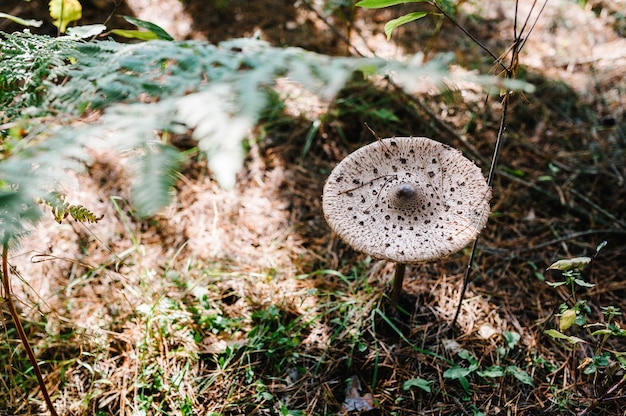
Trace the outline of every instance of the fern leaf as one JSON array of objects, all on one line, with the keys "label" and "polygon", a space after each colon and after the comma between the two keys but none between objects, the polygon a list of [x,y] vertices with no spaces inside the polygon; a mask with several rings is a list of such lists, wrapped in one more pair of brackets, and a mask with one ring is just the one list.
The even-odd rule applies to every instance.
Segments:
[{"label": "fern leaf", "polygon": [[101,220],[103,216],[98,217],[92,212],[88,209],[81,205],[71,205],[67,207],[66,212],[70,214],[73,219],[80,222],[95,223]]},{"label": "fern leaf", "polygon": [[140,216],[149,216],[154,214],[169,202],[171,190],[176,180],[176,173],[182,159],[179,152],[173,147],[160,144],[145,145],[144,149],[145,153],[138,162],[138,166],[135,172],[135,179],[133,187],[133,201]]},{"label": "fern leaf", "polygon": [[[448,70],[449,59],[434,59],[423,65],[418,62],[401,63],[370,58],[343,58],[320,55],[297,48],[277,48],[257,39],[235,39],[215,45],[197,41],[170,41],[158,40],[132,44],[122,44],[109,40],[86,42],[76,36],[49,37],[22,33],[9,35],[0,32],[0,112],[6,122],[30,119],[28,137],[39,137],[35,145],[24,139],[25,144],[0,162],[0,238],[11,238],[24,229],[23,224],[37,220],[39,210],[34,201],[63,182],[66,169],[81,168],[80,161],[86,157],[84,146],[96,137],[106,140],[121,150],[140,150],[137,165],[138,178],[133,187],[135,201],[141,214],[151,215],[168,202],[180,156],[176,150],[153,142],[155,131],[183,132],[191,129],[218,182],[225,187],[233,187],[237,171],[243,166],[244,154],[242,141],[257,122],[267,102],[268,92],[278,77],[289,77],[326,99],[332,98],[355,71],[392,76],[404,89],[411,90],[428,78],[437,86],[456,79]],[[88,108],[102,110],[101,122],[89,125],[54,128],[32,118],[52,114],[69,119],[77,118]],[[529,88],[528,84],[484,76],[472,76],[470,81],[499,90],[504,84],[508,88]],[[64,206],[56,210],[57,220],[72,207]],[[90,219],[77,205],[74,209],[79,218]]]}]

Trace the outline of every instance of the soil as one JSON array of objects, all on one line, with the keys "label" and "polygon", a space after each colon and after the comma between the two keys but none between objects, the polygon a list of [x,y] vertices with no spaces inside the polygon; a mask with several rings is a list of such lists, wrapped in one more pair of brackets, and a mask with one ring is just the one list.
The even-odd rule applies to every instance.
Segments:
[{"label": "soil", "polygon": [[[330,55],[375,55],[403,60],[420,53],[427,61],[440,52],[452,52],[460,69],[499,73],[508,68],[536,86],[535,94],[514,94],[507,109],[506,126],[493,183],[492,215],[479,240],[471,280],[457,325],[450,330],[468,260],[468,251],[437,262],[408,267],[400,313],[395,321],[354,315],[373,326],[363,329],[362,340],[380,349],[355,352],[333,332],[331,319],[301,335],[306,354],[298,363],[307,376],[288,385],[274,380],[267,388],[291,407],[313,415],[345,412],[346,398],[373,400],[369,414],[472,414],[480,409],[486,414],[575,414],[591,406],[591,414],[625,414],[623,368],[608,368],[591,375],[583,373],[583,359],[594,355],[594,344],[572,347],[550,337],[543,331],[558,325],[559,304],[572,302],[566,287],[550,288],[544,280],[559,281],[563,274],[545,269],[557,259],[594,255],[600,242],[608,243],[585,273],[595,286],[581,291],[595,320],[603,321],[601,306],[626,307],[626,281],[622,272],[626,242],[626,78],[625,2],[590,1],[584,6],[565,0],[536,4],[532,1],[520,1],[516,30],[525,37],[517,68],[510,66],[516,2],[464,2],[455,20],[474,40],[445,18],[423,19],[403,27],[387,42],[382,26],[390,19],[426,6],[415,4],[380,10],[356,10],[347,6],[325,9],[331,2],[278,0],[94,1],[82,1],[86,15],[80,24],[107,22],[108,28],[131,26],[117,15],[129,14],[159,24],[178,39],[201,39],[216,42],[235,37],[258,36],[277,46],[295,46]],[[324,181],[335,164],[351,151],[374,140],[370,128],[380,137],[419,135],[434,137],[461,150],[487,173],[503,115],[503,99],[472,87],[457,86],[443,93],[425,88],[410,96],[397,91],[392,84],[355,79],[330,104],[279,89],[287,101],[280,118],[266,119],[254,134],[263,139],[251,140],[248,159],[235,190],[225,192],[216,185],[200,156],[187,163],[176,189],[174,202],[161,214],[148,222],[131,216],[128,174],[122,159],[96,153],[88,175],[77,178],[81,186],[68,192],[72,198],[109,219],[92,227],[40,225],[11,261],[29,283],[17,286],[29,319],[36,321],[39,313],[50,315],[48,333],[60,332],[69,318],[88,328],[105,327],[118,334],[114,342],[93,328],[90,342],[104,342],[119,355],[102,361],[111,366],[109,379],[128,390],[112,400],[116,414],[130,414],[128,376],[116,373],[138,340],[132,323],[114,325],[119,317],[132,315],[143,299],[131,288],[155,283],[154,291],[177,289],[136,274],[136,270],[184,270],[183,264],[208,263],[230,279],[205,274],[197,281],[216,290],[215,299],[228,299],[232,316],[250,314],[254,303],[281,306],[287,324],[307,314],[308,291],[334,293],[334,302],[347,301],[341,291],[364,291],[353,296],[366,304],[376,303],[393,274],[393,266],[356,253],[332,235],[323,217],[320,201]],[[519,345],[507,352],[506,361],[533,372],[534,385],[518,383],[514,375],[493,379],[483,378],[470,392],[440,376],[447,368],[424,350],[458,361],[457,351],[469,349],[484,365],[497,363],[503,334],[519,333]],[[33,32],[55,34],[44,0],[4,0],[1,11],[46,22]],[[207,411],[223,409],[226,392],[235,388],[225,382],[198,395],[196,404]],[[231,344],[208,333],[196,353],[205,358]],[[57,393],[65,415],[82,414],[70,405],[82,394],[78,388]],[[229,406],[230,414],[269,414],[244,401]],[[433,394],[402,385],[417,376],[433,381]],[[615,339],[605,350],[626,352],[625,338]],[[327,274],[314,274],[320,270],[337,270],[352,281]],[[243,386],[240,395],[254,395],[254,386]],[[20,30],[3,20],[0,31]],[[106,273],[85,273],[98,264]],[[119,253],[132,253],[132,266]],[[73,369],[76,380],[89,377]],[[319,359],[318,373],[308,374]],[[122,207],[110,204],[112,194]],[[192,295],[180,289],[179,297]]]}]

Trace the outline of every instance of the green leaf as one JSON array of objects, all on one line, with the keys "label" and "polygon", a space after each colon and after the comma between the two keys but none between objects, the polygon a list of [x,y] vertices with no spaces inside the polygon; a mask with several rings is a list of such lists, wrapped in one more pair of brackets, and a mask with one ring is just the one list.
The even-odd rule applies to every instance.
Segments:
[{"label": "green leaf", "polygon": [[500,366],[495,365],[497,366],[492,366],[485,369],[486,370],[479,371],[476,373],[482,377],[490,378],[494,378],[501,377],[505,375],[505,373],[504,369]]},{"label": "green leaf", "polygon": [[503,331],[503,336],[506,342],[509,349],[511,349],[515,348],[518,344],[521,337],[519,333],[510,331]]},{"label": "green leaf", "polygon": [[584,287],[590,288],[595,286],[595,284],[587,282],[582,279],[574,279],[574,282],[578,285]]},{"label": "green leaf", "polygon": [[504,167],[505,171],[510,174],[521,178],[525,176],[525,172],[524,171],[520,169],[516,169],[508,167]]},{"label": "green leaf", "polygon": [[459,366],[455,366],[450,368],[443,373],[443,377],[446,378],[455,380],[463,378],[467,376],[473,372],[474,371],[470,368],[462,367]]},{"label": "green leaf", "polygon": [[590,263],[592,259],[589,257],[578,257],[576,258],[560,260],[556,262],[549,266],[547,270],[559,270],[563,271],[574,270],[581,270]]},{"label": "green leaf", "polygon": [[566,340],[574,344],[581,342],[586,342],[582,339],[577,337],[565,335],[556,330],[552,329],[548,330],[546,330],[545,333],[553,338]]},{"label": "green leaf", "polygon": [[461,358],[466,360],[472,364],[477,364],[477,359],[473,356],[471,352],[466,349],[460,349],[457,353],[457,355]]},{"label": "green leaf", "polygon": [[153,23],[139,19],[129,16],[123,16],[125,20],[132,24],[136,25],[138,27],[146,30],[156,35],[156,39],[171,41],[175,39],[164,30],[164,29],[157,25]]},{"label": "green leaf", "polygon": [[396,28],[400,26],[418,19],[422,18],[428,14],[427,12],[414,12],[407,14],[398,18],[390,20],[385,24],[384,29],[386,35],[388,40],[390,40],[393,32]]},{"label": "green leaf", "polygon": [[427,0],[363,0],[355,4],[356,6],[365,8],[369,8],[374,9],[388,7],[401,4],[412,3],[420,3],[429,1]]},{"label": "green leaf", "polygon": [[39,20],[28,19],[24,19],[5,13],[0,12],[0,18],[6,18],[14,22],[23,26],[35,27],[39,27],[41,26],[43,22]]},{"label": "green leaf", "polygon": [[470,391],[470,387],[469,380],[465,377],[461,377],[456,381],[458,381],[464,390],[465,392],[469,393]]},{"label": "green leaf", "polygon": [[577,316],[576,311],[572,309],[568,309],[562,313],[559,322],[559,327],[560,331],[564,331],[570,328],[575,323],[576,317]]},{"label": "green leaf", "polygon": [[430,393],[431,391],[430,384],[431,386],[432,382],[418,377],[405,381],[403,384],[403,390],[406,391],[410,390],[412,387],[416,387],[425,391],[426,392]]},{"label": "green leaf", "polygon": [[82,18],[82,4],[77,0],[50,0],[49,5],[49,10],[50,16],[54,19],[53,24],[58,27],[60,32],[65,33],[68,23],[78,20]]},{"label": "green leaf", "polygon": [[159,37],[154,33],[150,31],[129,30],[119,29],[114,29],[110,32],[116,35],[131,39],[137,39],[146,41],[149,40],[155,40]]},{"label": "green leaf", "polygon": [[608,329],[602,329],[594,331],[590,334],[591,336],[604,335],[611,335],[612,333],[612,331]]},{"label": "green leaf", "polygon": [[521,382],[527,385],[533,386],[533,380],[531,376],[525,371],[519,368],[518,366],[511,365],[506,367],[506,373],[512,375]]},{"label": "green leaf", "polygon": [[67,34],[80,39],[84,39],[93,37],[98,35],[106,30],[106,26],[101,24],[94,24],[92,25],[88,25],[72,27],[67,29]]}]

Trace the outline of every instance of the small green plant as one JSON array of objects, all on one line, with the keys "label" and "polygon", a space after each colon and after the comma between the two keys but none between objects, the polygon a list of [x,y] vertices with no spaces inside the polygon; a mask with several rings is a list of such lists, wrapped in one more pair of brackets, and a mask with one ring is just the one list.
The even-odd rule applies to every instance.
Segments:
[{"label": "small green plant", "polygon": [[[585,375],[603,376],[610,379],[617,367],[626,370],[626,351],[618,351],[608,345],[611,339],[626,338],[626,330],[622,329],[617,318],[622,315],[620,308],[613,306],[601,306],[602,318],[593,316],[591,307],[586,299],[581,299],[580,294],[581,289],[588,289],[596,286],[588,281],[593,265],[599,253],[606,245],[606,241],[599,244],[593,257],[582,257],[560,260],[552,264],[547,270],[559,271],[561,280],[554,282],[546,282],[551,288],[568,287],[570,296],[568,300],[560,304],[558,308],[558,329],[548,329],[544,332],[555,340],[562,340],[579,347],[583,355],[577,367]],[[606,391],[613,391],[626,382],[626,374]],[[590,408],[595,407],[603,397],[595,399]],[[573,331],[577,335],[570,335]]]},{"label": "small green plant", "polygon": [[[15,325],[16,330],[22,344],[31,363],[46,405],[52,416],[57,416],[57,414],[45,384],[45,382],[36,357],[20,319],[11,288],[8,256],[9,248],[9,239],[7,234],[4,234],[4,239],[1,250],[2,252],[1,268],[2,286],[4,295],[3,299]],[[98,222],[102,217],[97,216],[86,208],[81,205],[72,205],[66,202],[62,195],[55,193],[50,193],[46,199],[39,199],[39,202],[51,206],[55,220],[60,223],[69,215],[75,220],[79,222]]]},{"label": "small green plant", "polygon": [[470,376],[474,374],[486,380],[493,379],[500,379],[507,376],[512,376],[520,382],[533,387],[533,379],[525,370],[521,369],[518,365],[511,363],[508,356],[513,349],[515,349],[520,339],[520,335],[515,332],[506,331],[502,334],[506,345],[497,348],[496,362],[489,366],[481,369],[479,360],[469,351],[465,349],[458,349],[457,356],[468,363],[464,365],[455,364],[443,373],[443,377],[452,380],[457,380],[467,395],[471,395]]}]

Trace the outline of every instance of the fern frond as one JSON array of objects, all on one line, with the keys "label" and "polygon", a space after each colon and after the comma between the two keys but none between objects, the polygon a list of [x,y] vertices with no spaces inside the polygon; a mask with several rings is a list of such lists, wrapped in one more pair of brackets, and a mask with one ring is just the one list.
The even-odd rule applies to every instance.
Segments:
[{"label": "fern frond", "polygon": [[79,138],[72,134],[66,134],[66,130],[47,125],[41,125],[19,142],[8,157],[0,163],[0,176],[3,184],[0,188],[0,242],[9,243],[23,235],[28,229],[29,224],[36,222],[41,216],[42,212],[37,202],[39,200],[56,200],[52,193],[57,185],[67,181],[67,171],[81,171],[89,157],[84,146],[79,145]]},{"label": "fern frond", "polygon": [[[235,39],[215,45],[197,41],[151,41],[133,44],[122,44],[108,40],[89,42],[70,36],[54,38],[25,33],[5,34],[0,32],[0,111],[5,123],[29,118],[31,129],[20,148],[12,151],[0,164],[0,239],[9,239],[24,230],[23,223],[35,221],[40,215],[34,198],[45,196],[63,182],[66,169],[81,168],[80,161],[86,157],[85,148],[93,138],[102,138],[121,150],[139,150],[138,179],[134,186],[136,204],[142,214],[151,214],[167,203],[180,155],[173,149],[154,142],[155,132],[185,132],[191,129],[218,183],[231,188],[244,159],[243,140],[258,120],[267,103],[268,91],[279,77],[291,78],[326,99],[332,98],[355,71],[391,76],[403,87],[410,90],[427,78],[436,86],[456,79],[448,70],[449,59],[433,59],[426,64],[402,63],[370,58],[342,58],[320,55],[297,48],[278,48],[256,39]],[[101,123],[58,127],[43,124],[33,117],[53,114],[58,117],[77,118],[88,108],[101,110]],[[495,77],[472,76],[472,82],[498,89],[505,83],[511,89],[528,87],[520,81],[504,81]],[[75,209],[78,218],[90,219],[78,205]],[[56,211],[57,219],[70,209],[64,206]]]},{"label": "fern frond", "polygon": [[81,205],[70,205],[67,209],[67,211],[71,216],[74,220],[81,222],[94,223],[98,222],[105,216],[97,216],[92,212],[88,209]]},{"label": "fern frond", "polygon": [[79,222],[95,223],[101,220],[103,216],[98,217],[95,214],[85,207],[81,205],[72,205],[65,201],[65,195],[57,192],[52,192],[47,195],[48,196],[37,198],[36,202],[47,205],[51,207],[53,216],[56,222],[61,223],[69,215],[75,220]]},{"label": "fern frond", "polygon": [[135,172],[135,180],[133,186],[133,201],[140,216],[149,216],[154,214],[169,202],[170,194],[177,177],[176,175],[182,159],[177,149],[158,143],[153,143],[144,147],[146,153],[138,162],[138,166]]}]

